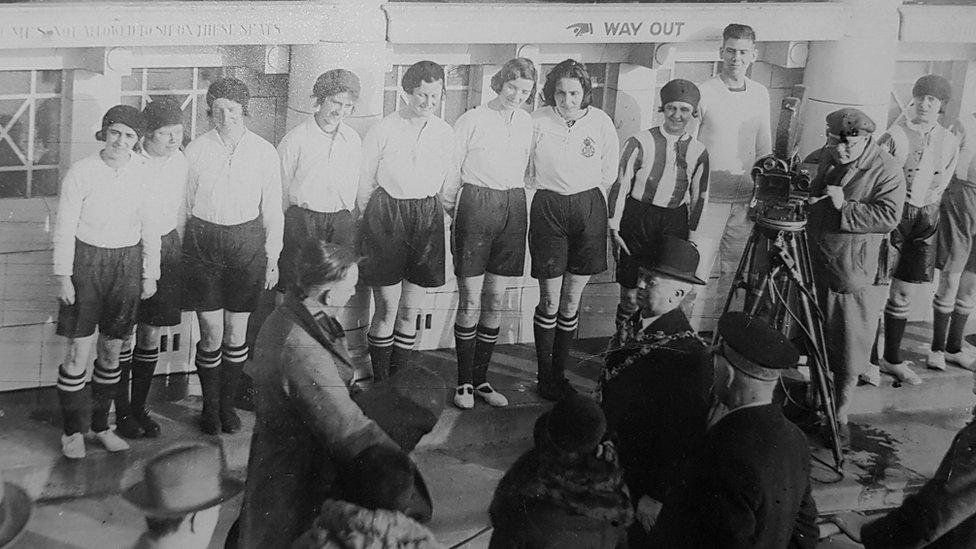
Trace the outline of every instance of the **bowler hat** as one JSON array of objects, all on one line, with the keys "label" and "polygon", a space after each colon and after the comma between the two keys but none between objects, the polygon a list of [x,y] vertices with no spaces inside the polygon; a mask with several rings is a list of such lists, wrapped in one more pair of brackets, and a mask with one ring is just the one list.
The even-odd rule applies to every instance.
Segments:
[{"label": "bowler hat", "polygon": [[431,431],[442,413],[446,399],[446,385],[442,377],[430,370],[418,365],[411,365],[397,371],[394,375],[373,385],[370,389],[354,396],[354,400],[368,417],[378,424],[390,438],[406,452],[412,451],[422,437]]},{"label": "bowler hat", "polygon": [[220,449],[214,445],[203,441],[171,446],[150,460],[145,467],[143,480],[136,483],[124,492],[123,497],[147,515],[164,518],[184,515],[213,507],[229,499],[241,491],[244,485],[241,481],[227,477]]},{"label": "bowler hat", "polygon": [[6,547],[14,542],[23,531],[30,517],[32,509],[32,501],[26,492],[16,484],[5,482],[0,477],[0,548]]},{"label": "bowler hat", "polygon": [[677,280],[699,285],[705,285],[705,281],[700,279],[696,274],[700,259],[700,255],[695,245],[690,242],[667,234],[655,250],[656,253],[646,253],[639,259],[639,266],[649,271],[658,273]]},{"label": "bowler hat", "polygon": [[799,361],[799,353],[795,346],[779,331],[773,328],[766,320],[741,312],[727,312],[718,321],[718,331],[724,344],[725,352],[724,356],[735,369],[750,377],[765,381],[772,381],[778,378],[780,370],[794,368]]},{"label": "bowler hat", "polygon": [[572,394],[560,400],[550,409],[538,417],[534,429],[534,440],[537,448],[547,448],[561,454],[572,453],[587,453],[593,451],[603,438],[607,427],[605,415],[594,399],[580,394]]}]

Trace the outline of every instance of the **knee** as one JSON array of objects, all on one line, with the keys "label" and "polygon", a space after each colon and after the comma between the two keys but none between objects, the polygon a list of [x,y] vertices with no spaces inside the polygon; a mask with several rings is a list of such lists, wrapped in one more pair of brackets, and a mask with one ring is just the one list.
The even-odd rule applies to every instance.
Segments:
[{"label": "knee", "polygon": [[223,338],[222,330],[218,330],[213,328],[206,328],[201,325],[201,334],[199,344],[200,348],[207,351],[214,351],[220,348]]},{"label": "knee", "polygon": [[889,295],[888,302],[889,305],[896,308],[904,308],[910,306],[910,296],[906,291],[893,289]]},{"label": "knee", "polygon": [[562,316],[567,317],[572,317],[577,315],[579,311],[579,302],[574,300],[563,300],[560,304],[558,311]]},{"label": "knee", "polygon": [[486,296],[481,305],[486,310],[494,312],[499,312],[503,309],[505,302],[505,298],[504,294],[490,294]]},{"label": "knee", "polygon": [[[479,296],[472,294],[460,294],[458,306],[459,311],[475,311],[482,307],[482,303]],[[489,299],[486,304],[491,305],[491,300]]]},{"label": "knee", "polygon": [[537,309],[541,312],[547,315],[555,315],[559,309],[559,305],[558,301],[550,296],[541,296]]}]

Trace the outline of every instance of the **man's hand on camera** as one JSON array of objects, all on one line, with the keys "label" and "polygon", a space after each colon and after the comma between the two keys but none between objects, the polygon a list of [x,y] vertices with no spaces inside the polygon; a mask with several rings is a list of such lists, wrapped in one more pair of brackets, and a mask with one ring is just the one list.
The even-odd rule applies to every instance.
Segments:
[{"label": "man's hand on camera", "polygon": [[844,192],[842,187],[833,185],[828,185],[825,190],[827,198],[829,197],[835,209],[839,210],[843,207],[845,200]]}]

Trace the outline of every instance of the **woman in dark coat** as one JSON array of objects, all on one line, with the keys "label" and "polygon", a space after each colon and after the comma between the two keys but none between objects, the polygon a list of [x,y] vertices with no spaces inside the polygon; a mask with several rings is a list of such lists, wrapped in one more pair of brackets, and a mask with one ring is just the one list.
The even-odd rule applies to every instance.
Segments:
[{"label": "woman in dark coat", "polygon": [[519,458],[501,480],[496,490],[489,512],[494,529],[489,548],[494,549],[592,548],[611,549],[626,542],[626,531],[633,519],[633,511],[620,469],[616,463],[597,456],[597,450],[606,429],[606,420],[598,404],[590,398],[580,395],[571,395],[560,401],[549,411],[541,415],[536,422],[534,432],[535,446]]},{"label": "woman in dark coat", "polygon": [[349,466],[343,469],[338,484],[336,498],[325,501],[312,527],[295,542],[291,549],[445,549],[422,523],[426,518],[416,515],[414,502],[425,497],[417,491],[415,479],[419,476],[416,466],[404,452],[382,445],[369,448],[357,455]]}]

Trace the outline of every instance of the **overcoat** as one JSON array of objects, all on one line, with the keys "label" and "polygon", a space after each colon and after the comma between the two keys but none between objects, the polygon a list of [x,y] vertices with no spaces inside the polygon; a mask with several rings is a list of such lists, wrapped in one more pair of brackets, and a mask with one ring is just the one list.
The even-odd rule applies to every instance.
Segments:
[{"label": "overcoat", "polygon": [[270,315],[261,328],[249,369],[256,391],[256,418],[249,459],[240,527],[240,547],[264,549],[289,546],[311,524],[323,502],[331,495],[336,470],[368,447],[377,444],[396,445],[376,423],[367,417],[349,394],[354,371],[346,358],[345,344],[340,325],[325,335],[331,340],[331,348],[326,348],[308,333],[296,311],[303,306],[294,295],[288,295],[285,302]]},{"label": "overcoat", "polygon": [[955,437],[933,477],[916,493],[907,497],[901,506],[879,519],[864,526],[861,532],[862,541],[867,549],[944,549],[976,547],[976,421],[971,421]]},{"label": "overcoat", "polygon": [[[713,367],[703,341],[697,337],[681,309],[677,308],[654,320],[641,330],[640,312],[636,313],[611,341],[601,382],[602,406],[608,422],[608,431],[615,442],[628,487],[635,502],[644,494],[662,502],[682,468],[696,451],[706,431],[710,389],[713,378]],[[621,367],[631,356],[633,361],[629,366]]]},{"label": "overcoat", "polygon": [[784,417],[778,405],[769,404],[732,410],[709,429],[704,438],[701,454],[693,460],[681,483],[666,501],[654,529],[655,547],[674,549],[688,548],[759,549],[814,548],[817,542],[816,507],[811,495],[809,478],[810,454],[807,439],[799,429]]}]

